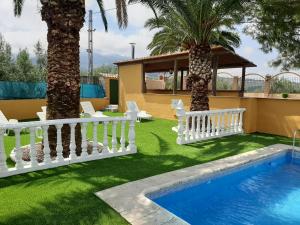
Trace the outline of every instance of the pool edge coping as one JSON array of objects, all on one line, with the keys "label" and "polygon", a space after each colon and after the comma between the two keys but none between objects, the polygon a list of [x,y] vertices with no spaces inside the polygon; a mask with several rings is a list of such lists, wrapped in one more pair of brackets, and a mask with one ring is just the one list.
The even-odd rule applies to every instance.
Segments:
[{"label": "pool edge coping", "polygon": [[[220,159],[197,165],[169,172],[130,182],[104,190],[95,193],[97,197],[98,197],[108,204],[130,223],[134,225],[141,225],[145,224],[150,225],[187,225],[188,223],[157,204],[147,197],[148,194],[183,184],[206,178],[231,169],[237,168],[246,164],[288,151],[293,149],[293,146],[282,144],[273,145],[254,150],[236,155]],[[295,147],[296,152],[300,151],[300,147]]]}]

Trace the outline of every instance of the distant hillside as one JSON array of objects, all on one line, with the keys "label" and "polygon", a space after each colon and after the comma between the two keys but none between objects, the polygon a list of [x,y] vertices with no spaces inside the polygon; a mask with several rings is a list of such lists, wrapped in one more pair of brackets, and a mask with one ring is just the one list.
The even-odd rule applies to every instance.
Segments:
[{"label": "distant hillside", "polygon": [[[129,57],[125,57],[120,55],[107,55],[96,53],[94,53],[94,68],[95,68],[102,65],[111,65],[116,62],[129,59]],[[87,70],[88,68],[88,57],[87,53],[80,53],[80,69],[83,70]],[[31,60],[33,64],[36,64],[36,57],[31,57]]]},{"label": "distant hillside", "polygon": [[[130,57],[126,57],[119,55],[105,55],[97,53],[94,53],[94,68],[98,67],[96,66],[107,65],[111,65],[115,62],[125,60],[129,58]],[[80,69],[83,70],[87,70],[88,68],[88,57],[87,53],[81,53],[80,56]]]}]

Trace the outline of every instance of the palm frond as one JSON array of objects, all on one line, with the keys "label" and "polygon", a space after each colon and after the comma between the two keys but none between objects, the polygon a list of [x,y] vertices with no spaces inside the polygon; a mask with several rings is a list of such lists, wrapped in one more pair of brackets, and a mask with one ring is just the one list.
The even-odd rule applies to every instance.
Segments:
[{"label": "palm frond", "polygon": [[[150,19],[146,21],[145,26],[152,30],[158,29],[158,31],[154,36],[152,41],[147,47],[152,50],[152,54],[159,54],[182,49],[189,48],[195,45],[220,45],[231,50],[240,45],[240,39],[237,33],[232,32],[235,24],[239,23],[239,17],[237,16],[243,12],[243,4],[247,1],[239,0],[163,0],[169,4],[158,4],[159,0],[151,0],[151,3],[157,7],[158,16]],[[146,2],[142,0],[130,0],[133,1]]]},{"label": "palm frond", "polygon": [[126,28],[128,24],[128,20],[127,9],[126,0],[115,0],[117,16],[118,24],[120,28]]},{"label": "palm frond", "polygon": [[19,16],[21,15],[24,3],[24,0],[13,0],[14,8],[14,14],[15,16]]},{"label": "palm frond", "polygon": [[106,32],[108,29],[108,24],[105,11],[104,7],[103,0],[97,0],[98,5],[100,10],[100,12],[104,26]]}]

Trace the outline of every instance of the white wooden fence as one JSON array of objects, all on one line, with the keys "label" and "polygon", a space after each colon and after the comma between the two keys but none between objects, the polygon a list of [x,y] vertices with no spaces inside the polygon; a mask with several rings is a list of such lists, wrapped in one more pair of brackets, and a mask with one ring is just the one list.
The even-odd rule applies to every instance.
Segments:
[{"label": "white wooden fence", "polygon": [[184,144],[193,143],[204,140],[220,137],[243,133],[243,114],[245,110],[244,108],[230,109],[219,110],[201,111],[185,112],[182,102],[181,101],[174,107],[176,110],[176,114],[178,118],[178,126],[176,129],[178,134],[177,141],[178,144]]},{"label": "white wooden fence", "polygon": [[[137,149],[135,143],[135,132],[136,112],[127,112],[125,117],[87,118],[73,119],[53,120],[12,124],[0,125],[0,177],[5,177],[28,172],[51,168],[74,163],[83,162],[100,159],[118,156],[136,153]],[[4,142],[5,130],[9,129],[14,131],[15,135],[15,157],[16,163],[14,168],[8,168],[6,161],[5,146]],[[26,162],[22,160],[23,151],[21,147],[21,131],[25,129],[30,131],[30,161]],[[57,157],[54,159],[50,157],[50,151],[48,139],[48,128],[52,125],[56,127],[57,137],[57,143],[56,147]],[[63,158],[62,129],[63,125],[70,125],[70,153],[68,158]],[[43,161],[39,163],[37,157],[35,138],[35,130],[39,128],[43,129],[43,152],[44,154]],[[80,156],[76,156],[75,128],[77,124],[81,124],[82,144],[81,143],[82,151]],[[93,128],[92,147],[92,152],[88,154],[87,127],[89,123],[92,123]],[[99,146],[98,139],[98,129],[99,123],[103,123],[103,140],[100,140],[102,147],[102,151],[97,150]],[[108,125],[112,123],[112,134],[110,139],[108,136]],[[120,126],[120,144],[117,140],[117,127]],[[125,134],[126,130],[126,124],[128,124],[128,135]],[[126,147],[126,138],[128,140],[128,144]]]}]

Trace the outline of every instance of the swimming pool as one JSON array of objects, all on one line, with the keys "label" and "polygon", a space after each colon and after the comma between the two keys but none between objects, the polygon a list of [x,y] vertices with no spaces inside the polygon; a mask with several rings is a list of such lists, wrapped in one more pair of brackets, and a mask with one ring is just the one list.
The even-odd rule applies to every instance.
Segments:
[{"label": "swimming pool", "polygon": [[284,224],[285,225],[293,225],[300,224],[300,159],[292,159],[290,151],[284,153],[261,160],[249,163],[240,167],[203,179],[186,184],[178,185],[172,188],[148,194],[147,196],[157,204],[190,224],[235,225],[241,224],[270,225]]}]

